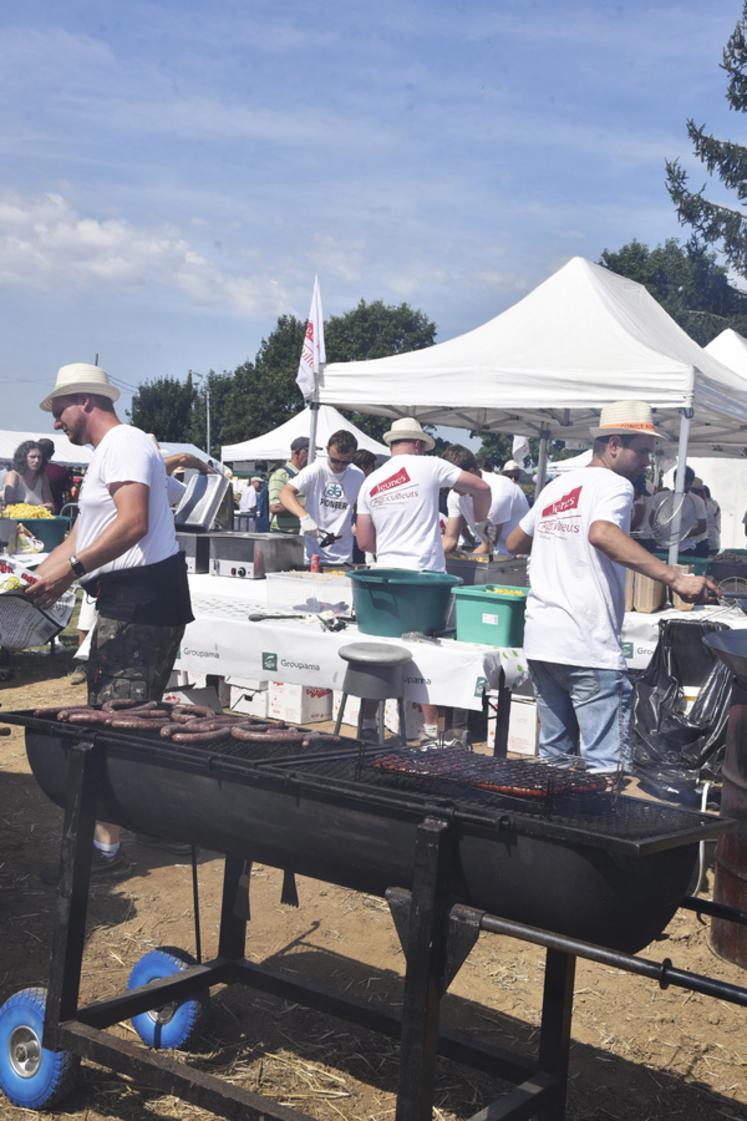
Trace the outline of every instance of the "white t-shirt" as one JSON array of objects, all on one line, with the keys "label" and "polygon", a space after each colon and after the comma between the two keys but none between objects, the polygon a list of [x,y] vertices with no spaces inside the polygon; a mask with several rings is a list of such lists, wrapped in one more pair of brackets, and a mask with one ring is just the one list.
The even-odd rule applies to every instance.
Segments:
[{"label": "white t-shirt", "polygon": [[[491,472],[481,472],[482,479],[489,485],[491,492],[491,502],[487,521],[491,527],[502,526],[501,533],[496,545],[496,552],[503,554],[508,552],[506,544],[507,537],[530,507],[522,490],[508,478]],[[472,536],[476,536],[473,499],[471,495],[460,495],[451,490],[447,497],[447,517],[463,516]]]},{"label": "white t-shirt", "polygon": [[445,561],[439,525],[439,492],[441,488],[453,487],[459,478],[460,468],[433,456],[396,455],[369,475],[362,486],[358,500],[358,514],[371,516],[376,533],[377,566],[426,571],[445,571]]},{"label": "white t-shirt", "polygon": [[322,550],[317,539],[305,534],[306,557],[320,553],[327,561],[343,563],[351,561],[353,548],[352,515],[364,475],[361,469],[351,463],[340,475],[332,471],[326,458],[319,458],[302,470],[288,482],[296,491],[304,496],[304,506],[307,514],[311,516],[322,531],[334,534],[340,538]]},{"label": "white t-shirt", "polygon": [[76,547],[80,553],[97,538],[116,516],[117,510],[109,488],[113,484],[129,482],[142,483],[149,487],[149,529],[142,539],[121,555],[92,572],[99,573],[149,565],[165,559],[178,551],[173,515],[168,503],[166,473],[161,455],[148,435],[133,426],[121,424],[110,429],[96,448],[82,483],[79,498],[79,515],[76,523],[77,537]]},{"label": "white t-shirt", "polygon": [[242,491],[239,502],[239,513],[250,513],[255,511],[257,502],[258,493],[250,482]]},{"label": "white t-shirt", "polygon": [[182,481],[167,473],[166,483],[167,487],[167,498],[170,506],[173,507],[177,506],[186,493],[187,487]]},{"label": "white t-shirt", "polygon": [[529,565],[530,591],[527,599],[524,653],[527,658],[562,664],[599,668],[625,669],[620,637],[624,612],[624,587],[625,569],[588,542],[590,525],[597,520],[609,521],[628,533],[634,492],[631,482],[606,468],[587,467],[574,470],[548,483],[519,524],[523,531],[534,538]]},{"label": "white t-shirt", "polygon": [[475,526],[475,522],[473,501],[471,495],[461,495],[453,490],[449,490],[447,497],[447,519],[459,517],[463,518],[467,528],[474,538],[478,535]]}]

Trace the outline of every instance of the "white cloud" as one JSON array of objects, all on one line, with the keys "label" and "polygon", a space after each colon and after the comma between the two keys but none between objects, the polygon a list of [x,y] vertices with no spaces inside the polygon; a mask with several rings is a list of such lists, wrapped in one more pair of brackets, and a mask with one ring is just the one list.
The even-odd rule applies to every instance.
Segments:
[{"label": "white cloud", "polygon": [[236,276],[225,272],[207,257],[195,249],[175,226],[139,227],[123,219],[80,215],[62,195],[50,193],[30,201],[6,192],[0,195],[0,284],[66,294],[108,288],[112,293],[152,289],[185,299],[190,307],[225,311],[240,316],[279,314],[288,306],[288,297],[282,285],[270,275]]}]

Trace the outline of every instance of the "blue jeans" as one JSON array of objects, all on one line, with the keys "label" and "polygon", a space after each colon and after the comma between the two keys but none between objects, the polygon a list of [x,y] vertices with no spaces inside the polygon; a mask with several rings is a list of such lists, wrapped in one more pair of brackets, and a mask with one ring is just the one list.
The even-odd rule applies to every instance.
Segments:
[{"label": "blue jeans", "polygon": [[540,722],[540,756],[549,762],[563,760],[580,753],[590,770],[629,769],[632,761],[630,733],[631,686],[625,671],[548,663],[543,661],[528,660],[529,671],[537,693],[537,703]]}]

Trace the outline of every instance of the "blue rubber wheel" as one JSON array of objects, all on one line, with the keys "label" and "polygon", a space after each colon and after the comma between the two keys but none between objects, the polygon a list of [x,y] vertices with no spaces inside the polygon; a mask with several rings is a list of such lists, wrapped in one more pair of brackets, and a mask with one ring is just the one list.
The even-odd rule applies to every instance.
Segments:
[{"label": "blue rubber wheel", "polygon": [[[161,1008],[139,1014],[132,1018],[131,1023],[143,1042],[154,1048],[187,1049],[189,1044],[200,1032],[209,1008],[209,995],[207,991],[180,1003],[173,1002]],[[132,969],[128,982],[128,989],[134,989],[177,973],[196,963],[192,956],[178,948],[169,946],[157,948],[143,956]]]},{"label": "blue rubber wheel", "polygon": [[65,1051],[50,1051],[42,1046],[47,989],[35,987],[21,990],[9,998],[0,1008],[0,1087],[10,1101],[20,1107],[40,1110],[49,1108],[62,1099],[71,1089],[75,1081],[80,1058]]}]

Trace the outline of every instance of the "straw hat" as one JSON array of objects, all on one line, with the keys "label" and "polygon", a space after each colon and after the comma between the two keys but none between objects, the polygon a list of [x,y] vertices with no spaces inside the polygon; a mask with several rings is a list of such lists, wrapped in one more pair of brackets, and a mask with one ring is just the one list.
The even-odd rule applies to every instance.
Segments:
[{"label": "straw hat", "polygon": [[513,459],[510,459],[506,461],[501,469],[502,473],[511,472],[522,472],[523,470],[519,464]]},{"label": "straw hat", "polygon": [[433,438],[424,431],[418,421],[411,417],[399,418],[391,424],[391,428],[383,434],[383,440],[388,445],[401,440],[418,440],[424,442],[427,451],[436,447]]},{"label": "straw hat", "polygon": [[604,406],[601,410],[599,427],[590,429],[591,434],[595,439],[612,435],[630,435],[639,434],[664,439],[668,438],[664,434],[657,431],[654,426],[651,407],[643,401],[631,400],[625,400],[612,403]]},{"label": "straw hat", "polygon": [[113,402],[119,398],[121,392],[114,385],[110,384],[107,372],[103,369],[92,364],[82,363],[73,363],[61,367],[58,372],[54,388],[40,403],[40,409],[51,413],[55,398],[77,394],[92,394],[109,398]]}]

